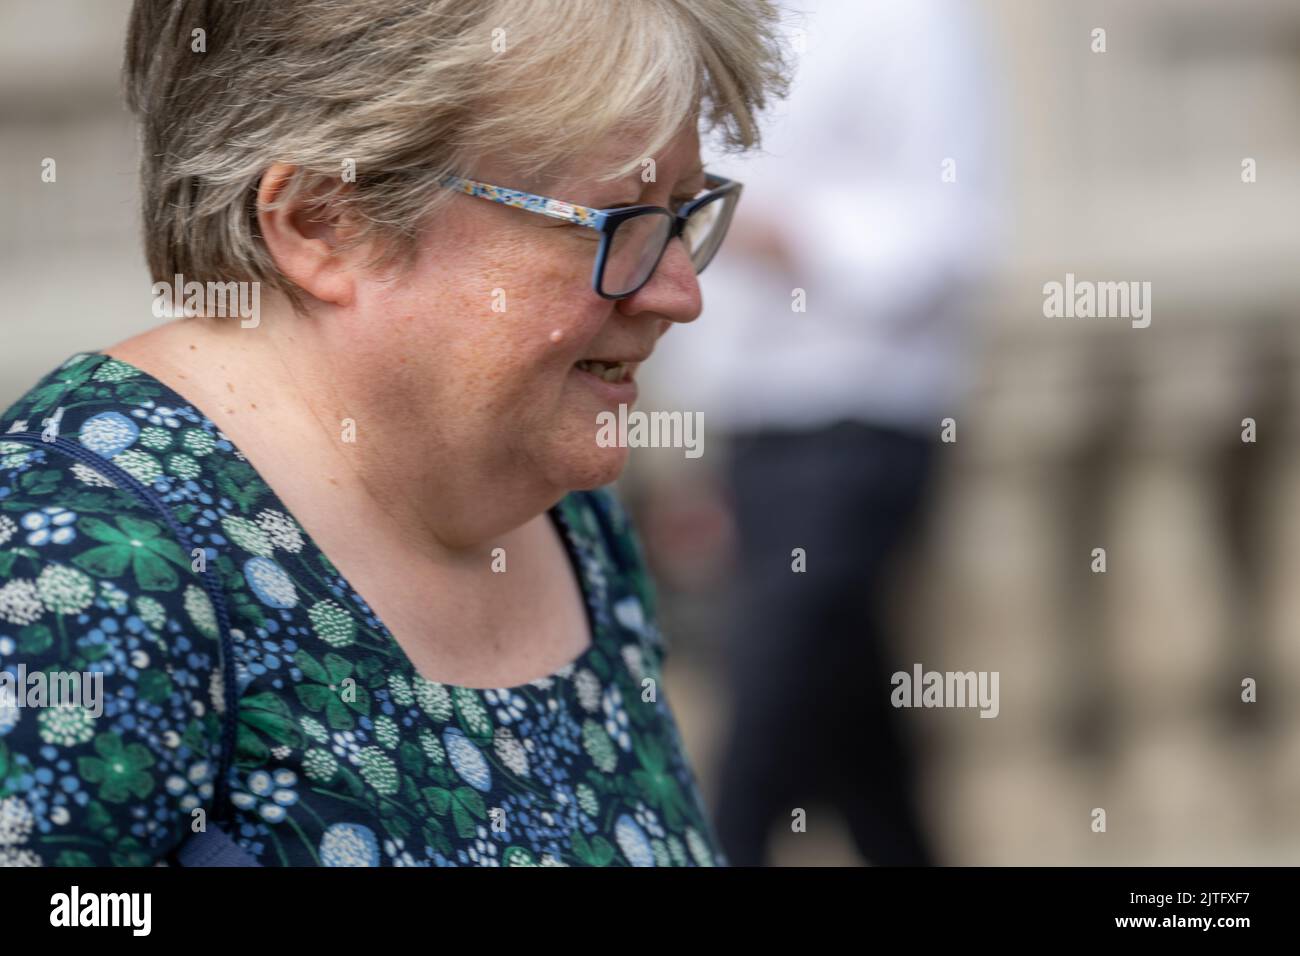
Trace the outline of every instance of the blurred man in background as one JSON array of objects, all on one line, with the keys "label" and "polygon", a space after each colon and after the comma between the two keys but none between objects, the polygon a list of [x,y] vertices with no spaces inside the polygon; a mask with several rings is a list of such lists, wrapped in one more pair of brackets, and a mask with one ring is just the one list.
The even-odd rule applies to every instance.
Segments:
[{"label": "blurred man in background", "polygon": [[[979,26],[961,0],[920,0],[904,4],[866,0],[805,0],[787,5],[790,48],[798,63],[793,94],[773,115],[764,135],[765,155],[744,165],[725,159],[718,165],[746,184],[732,232],[735,243],[702,278],[706,307],[703,321],[660,344],[670,357],[658,365],[684,408],[704,410],[710,432],[730,435],[729,488],[738,555],[736,598],[725,649],[733,711],[722,764],[717,826],[727,854],[736,865],[762,864],[773,825],[817,801],[839,809],[862,856],[873,865],[923,864],[935,861],[917,811],[911,756],[888,698],[894,657],[884,631],[882,583],[921,508],[943,418],[958,416],[967,357],[961,329],[971,290],[991,249],[990,93],[978,60]],[[706,494],[707,481],[673,484]],[[705,513],[697,501],[680,507]]]}]

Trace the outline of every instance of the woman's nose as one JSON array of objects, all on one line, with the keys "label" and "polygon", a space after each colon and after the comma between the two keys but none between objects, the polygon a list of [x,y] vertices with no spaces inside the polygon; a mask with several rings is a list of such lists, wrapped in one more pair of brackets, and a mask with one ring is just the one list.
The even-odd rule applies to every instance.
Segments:
[{"label": "woman's nose", "polygon": [[694,321],[702,310],[702,297],[697,275],[684,240],[679,237],[671,240],[649,281],[633,295],[618,301],[620,311],[629,316],[650,311],[674,322],[685,323]]}]

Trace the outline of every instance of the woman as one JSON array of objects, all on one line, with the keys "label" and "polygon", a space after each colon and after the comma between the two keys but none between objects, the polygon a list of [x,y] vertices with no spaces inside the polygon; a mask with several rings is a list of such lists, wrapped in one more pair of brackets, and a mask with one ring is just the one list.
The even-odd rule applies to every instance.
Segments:
[{"label": "woman", "polygon": [[225,312],[205,296],[239,288],[240,316],[186,316],[101,351],[72,356],[0,418],[0,667],[102,680],[102,706],[42,707],[20,691],[0,707],[0,863],[82,865],[221,862],[249,865],[704,865],[723,862],[658,680],[664,651],[637,542],[606,485],[621,473],[627,450],[596,443],[597,414],[636,400],[635,373],[666,329],[701,312],[697,275],[718,248],[740,189],[700,168],[700,129],[720,130],[733,148],[755,145],[755,113],[785,88],[768,0],[422,0],[304,0],[214,5],[137,1],[127,36],[127,97],[142,126],[145,245],[158,299],[200,313]]}]

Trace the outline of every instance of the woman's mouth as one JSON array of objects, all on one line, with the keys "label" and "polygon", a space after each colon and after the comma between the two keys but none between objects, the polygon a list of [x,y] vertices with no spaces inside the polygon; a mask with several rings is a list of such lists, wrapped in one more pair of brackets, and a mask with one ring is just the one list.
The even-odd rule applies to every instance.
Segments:
[{"label": "woman's mouth", "polygon": [[585,359],[574,363],[573,370],[578,378],[594,391],[604,404],[616,405],[622,403],[630,405],[636,401],[638,390],[634,375],[640,363],[635,361],[618,361]]},{"label": "woman's mouth", "polygon": [[630,363],[620,362],[610,362],[594,360],[581,360],[574,364],[578,369],[612,384],[627,381],[631,378],[633,368]]}]

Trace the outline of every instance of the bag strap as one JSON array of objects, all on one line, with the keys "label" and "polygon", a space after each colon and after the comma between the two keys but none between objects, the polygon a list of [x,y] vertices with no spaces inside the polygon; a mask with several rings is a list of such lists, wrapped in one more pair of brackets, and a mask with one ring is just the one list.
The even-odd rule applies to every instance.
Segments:
[{"label": "bag strap", "polygon": [[215,823],[202,832],[194,833],[181,844],[172,857],[172,862],[183,867],[261,867],[261,863],[236,842]]}]

